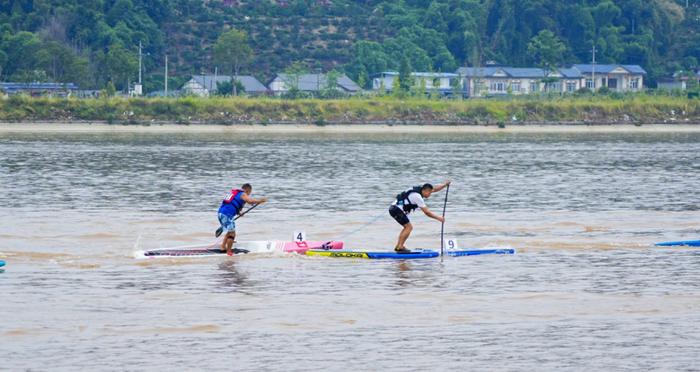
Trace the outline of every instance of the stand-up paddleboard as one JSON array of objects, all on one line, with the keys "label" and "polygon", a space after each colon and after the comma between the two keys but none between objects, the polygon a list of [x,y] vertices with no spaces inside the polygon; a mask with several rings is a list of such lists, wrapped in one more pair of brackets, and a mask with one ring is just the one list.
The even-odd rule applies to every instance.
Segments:
[{"label": "stand-up paddleboard", "polygon": [[0,267],[4,267],[6,263],[4,262],[6,261],[0,260]]},{"label": "stand-up paddleboard", "polygon": [[685,246],[696,247],[700,247],[700,240],[688,240],[684,241],[677,241],[663,242],[657,243],[654,245],[659,246]]},{"label": "stand-up paddleboard", "polygon": [[[412,253],[404,254],[391,251],[379,252],[358,251],[346,250],[337,250],[333,251],[312,249],[305,252],[307,256],[314,256],[340,258],[378,259],[415,259],[432,258],[440,256],[439,252],[431,250],[412,250]],[[495,254],[515,254],[515,249],[509,248],[492,248],[490,249],[449,250],[444,255],[455,257],[480,255]]]},{"label": "stand-up paddleboard", "polygon": [[496,254],[514,254],[516,253],[515,249],[509,248],[491,248],[489,249],[478,249],[458,250],[446,251],[446,255],[454,257],[469,256],[479,255]]},{"label": "stand-up paddleboard", "polygon": [[[304,241],[300,242],[264,241],[249,241],[247,242],[239,242],[234,244],[234,254],[255,253],[273,253],[278,252],[303,254],[310,249],[322,249],[337,250],[342,249],[343,243],[338,241],[324,242],[308,242]],[[134,251],[134,257],[138,259],[142,259],[184,257],[200,257],[225,256],[227,253],[220,250],[220,242],[208,245],[190,246],[185,246],[138,251]]]},{"label": "stand-up paddleboard", "polygon": [[353,251],[349,250],[317,250],[314,249],[305,251],[307,256],[319,256],[323,257],[346,258],[371,259],[421,259],[439,257],[439,252],[430,250],[412,250],[412,253],[399,253],[386,251],[382,252]]}]

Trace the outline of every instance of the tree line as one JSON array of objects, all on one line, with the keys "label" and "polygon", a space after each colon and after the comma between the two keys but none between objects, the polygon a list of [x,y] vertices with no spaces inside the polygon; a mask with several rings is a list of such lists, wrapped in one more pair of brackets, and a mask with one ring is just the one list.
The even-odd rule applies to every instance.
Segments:
[{"label": "tree line", "polygon": [[[689,71],[697,68],[700,57],[700,2],[696,0],[417,0],[388,1],[310,0],[274,1],[130,0],[0,0],[0,80],[74,82],[85,88],[101,89],[110,84],[121,90],[137,78],[139,41],[144,47],[145,90],[162,89],[164,55],[170,56],[172,74],[181,78],[219,68],[232,73],[252,74],[264,81],[295,64],[305,66],[309,71],[338,69],[367,87],[372,75],[387,70],[399,71],[405,63],[411,71],[454,72],[458,66],[479,66],[489,61],[516,66],[554,66],[590,62],[594,46],[598,63],[641,64],[649,73],[650,80],[681,70]],[[250,50],[246,57],[231,64],[238,54],[221,47],[227,37]],[[172,87],[182,83],[175,78]]]}]

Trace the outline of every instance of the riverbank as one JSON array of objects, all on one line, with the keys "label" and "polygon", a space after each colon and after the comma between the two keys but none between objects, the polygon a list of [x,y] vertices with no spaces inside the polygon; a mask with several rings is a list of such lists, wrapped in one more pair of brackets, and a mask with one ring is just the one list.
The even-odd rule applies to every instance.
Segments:
[{"label": "riverbank", "polygon": [[340,100],[286,100],[270,98],[198,98],[192,97],[151,99],[133,98],[85,99],[38,98],[15,96],[0,100],[0,122],[29,123],[33,122],[66,123],[92,123],[126,125],[154,125],[169,124],[192,125],[308,125],[320,127],[339,125],[377,125],[392,126],[415,125],[442,126],[496,126],[505,127],[521,125],[606,125],[621,124],[634,125],[657,124],[700,124],[700,101],[677,97],[639,95],[620,98],[601,96],[590,97],[516,98],[509,100],[475,100],[457,101],[418,99],[398,99],[389,97],[355,98]]},{"label": "riverbank", "polygon": [[625,133],[700,132],[700,124],[657,124],[639,125],[627,124],[605,125],[576,125],[568,124],[546,125],[508,125],[501,127],[494,125],[444,125],[440,126],[430,125],[391,125],[344,124],[320,126],[314,125],[225,125],[203,124],[193,125],[171,124],[141,125],[94,123],[75,122],[71,123],[54,123],[50,122],[34,123],[0,123],[0,133],[14,133],[18,132],[33,133],[67,132],[82,133],[130,133],[134,132],[147,133],[241,133],[245,134],[254,133],[293,133],[324,134],[401,133],[406,134],[419,133]]}]

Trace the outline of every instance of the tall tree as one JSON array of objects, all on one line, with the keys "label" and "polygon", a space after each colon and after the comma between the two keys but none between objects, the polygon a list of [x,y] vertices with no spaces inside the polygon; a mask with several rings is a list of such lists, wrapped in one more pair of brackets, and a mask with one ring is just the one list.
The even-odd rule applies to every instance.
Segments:
[{"label": "tall tree", "polygon": [[106,57],[106,61],[108,72],[113,81],[117,81],[117,85],[124,83],[123,88],[124,91],[128,92],[129,86],[129,82],[134,77],[138,70],[138,59],[134,53],[126,49],[120,44],[115,44],[110,47]]},{"label": "tall tree", "polygon": [[[233,75],[238,76],[241,68],[247,65],[251,60],[253,56],[252,50],[248,43],[248,37],[246,32],[232,29],[219,36],[213,48],[214,58],[214,62],[221,67],[224,72]],[[234,96],[237,95],[237,89],[234,83]]]},{"label": "tall tree", "polygon": [[404,92],[408,92],[413,84],[413,80],[411,76],[411,66],[408,60],[405,56],[401,61],[399,72],[399,78],[400,86],[399,84],[400,89]]},{"label": "tall tree", "polygon": [[554,70],[559,64],[563,62],[564,52],[566,51],[566,47],[553,32],[547,30],[543,30],[533,37],[528,45],[528,55],[540,66],[548,73]]}]

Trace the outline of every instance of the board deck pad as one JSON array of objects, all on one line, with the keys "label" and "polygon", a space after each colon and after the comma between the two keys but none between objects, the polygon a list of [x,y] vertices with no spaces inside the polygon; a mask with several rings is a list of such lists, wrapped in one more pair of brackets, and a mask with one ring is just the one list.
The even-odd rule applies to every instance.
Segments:
[{"label": "board deck pad", "polygon": [[658,246],[683,246],[700,247],[700,240],[687,240],[683,241],[673,241],[656,243],[655,245]]},{"label": "board deck pad", "polygon": [[[300,242],[266,241],[249,241],[234,244],[234,248],[240,251],[235,254],[256,253],[273,253],[278,252],[303,254],[310,249],[327,249],[338,250],[343,248],[343,243],[338,241],[324,242],[308,242],[304,241]],[[226,252],[220,251],[220,243],[213,243],[213,244],[197,246],[186,246],[167,248],[163,248],[139,251],[134,251],[134,257],[138,259],[166,258],[181,257],[199,257],[226,256]]]}]

